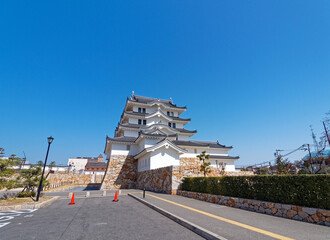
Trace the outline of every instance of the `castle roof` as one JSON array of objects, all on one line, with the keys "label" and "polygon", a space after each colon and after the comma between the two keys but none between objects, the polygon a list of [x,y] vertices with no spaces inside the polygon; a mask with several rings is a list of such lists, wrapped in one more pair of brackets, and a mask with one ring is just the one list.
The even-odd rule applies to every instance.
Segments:
[{"label": "castle roof", "polygon": [[239,159],[239,156],[224,156],[214,155],[210,155],[209,157],[210,159],[214,159],[229,160],[235,160]]},{"label": "castle roof", "polygon": [[174,140],[173,143],[177,144],[175,145],[184,146],[201,147],[218,148],[224,148],[231,149],[232,147],[233,146],[228,146],[222,145],[218,142],[199,141],[190,141]]},{"label": "castle roof", "polygon": [[[123,115],[124,114],[137,116],[146,117],[147,117],[155,113],[144,113],[129,111],[124,111]],[[179,121],[186,121],[184,122],[188,121],[187,122],[191,121],[191,119],[188,119],[177,117],[166,115],[168,117],[172,119],[172,120]]]},{"label": "castle roof", "polygon": [[131,99],[130,97],[127,101],[129,102],[145,104],[149,104],[147,105],[154,103],[161,103],[166,106],[171,108],[186,109],[186,107],[180,107],[174,104],[173,104],[172,100],[168,100],[153,98],[149,97],[139,96],[132,94]]},{"label": "castle roof", "polygon": [[107,136],[107,140],[114,142],[130,143],[134,143],[136,139],[136,137],[128,137],[124,136],[111,138]]},{"label": "castle roof", "polygon": [[[131,128],[138,129],[149,128],[155,126],[160,126],[167,127],[168,129],[168,125],[160,123],[157,123],[150,126],[136,124],[124,123],[125,124],[119,123],[118,126],[119,127]],[[177,131],[183,133],[195,133],[198,131],[194,130],[192,131],[190,130],[178,128],[170,128],[174,131]]]},{"label": "castle roof", "polygon": [[103,162],[88,162],[85,167],[85,169],[92,168],[100,168],[105,169],[107,167],[107,163]]}]

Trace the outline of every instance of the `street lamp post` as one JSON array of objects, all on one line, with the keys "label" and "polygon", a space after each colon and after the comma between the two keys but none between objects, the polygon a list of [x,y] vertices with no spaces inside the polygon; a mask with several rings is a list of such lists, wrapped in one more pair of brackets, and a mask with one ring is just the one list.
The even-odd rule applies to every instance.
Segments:
[{"label": "street lamp post", "polygon": [[36,201],[39,201],[40,194],[42,187],[43,178],[46,165],[49,151],[50,147],[50,145],[54,139],[53,137],[48,137],[48,146],[46,156],[44,165],[42,174],[40,182],[38,189]]}]

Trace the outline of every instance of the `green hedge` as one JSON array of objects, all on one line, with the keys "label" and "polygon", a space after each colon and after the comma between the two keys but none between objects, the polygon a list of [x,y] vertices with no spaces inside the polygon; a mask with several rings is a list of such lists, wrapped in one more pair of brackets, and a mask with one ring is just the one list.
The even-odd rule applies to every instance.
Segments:
[{"label": "green hedge", "polygon": [[182,190],[196,192],[205,193],[250,199],[261,200],[278,203],[291,204],[301,206],[312,207],[317,208],[330,209],[330,175],[280,175],[262,176],[235,176],[213,177],[199,177],[183,178]]}]

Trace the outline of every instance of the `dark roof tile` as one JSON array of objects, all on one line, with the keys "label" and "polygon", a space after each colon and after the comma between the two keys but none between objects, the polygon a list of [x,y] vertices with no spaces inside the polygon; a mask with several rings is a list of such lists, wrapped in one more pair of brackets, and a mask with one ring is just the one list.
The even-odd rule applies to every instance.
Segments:
[{"label": "dark roof tile", "polygon": [[205,147],[218,148],[233,148],[228,146],[222,145],[217,142],[199,141],[188,141],[176,140],[172,142],[176,144],[176,145],[187,146]]},{"label": "dark roof tile", "polygon": [[105,169],[107,166],[107,164],[103,162],[88,162],[86,165],[85,169],[86,167],[86,169],[91,168],[101,168]]}]

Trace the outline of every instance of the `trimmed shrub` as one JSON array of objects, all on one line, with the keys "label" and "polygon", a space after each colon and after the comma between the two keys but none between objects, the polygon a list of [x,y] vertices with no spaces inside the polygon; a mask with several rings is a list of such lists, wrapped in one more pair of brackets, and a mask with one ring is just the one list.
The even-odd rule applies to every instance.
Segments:
[{"label": "trimmed shrub", "polygon": [[17,193],[17,197],[20,198],[31,197],[35,197],[36,195],[36,193],[34,192],[28,191],[23,192]]},{"label": "trimmed shrub", "polygon": [[234,176],[212,177],[194,177],[184,178],[182,184],[182,190],[196,192],[205,193],[258,200],[295,205],[318,208],[330,209],[330,175],[266,175],[262,176]]}]

